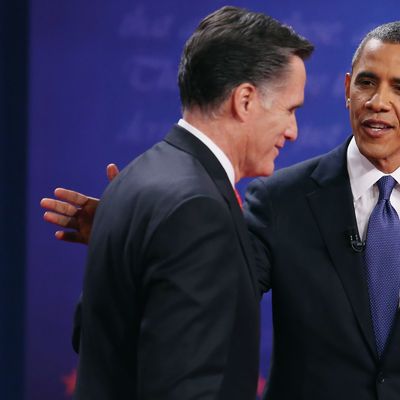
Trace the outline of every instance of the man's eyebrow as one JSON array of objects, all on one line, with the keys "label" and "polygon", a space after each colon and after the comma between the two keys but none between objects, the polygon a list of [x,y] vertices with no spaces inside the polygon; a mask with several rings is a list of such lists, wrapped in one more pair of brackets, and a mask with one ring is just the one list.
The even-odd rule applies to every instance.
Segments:
[{"label": "man's eyebrow", "polygon": [[393,80],[392,80],[395,85],[400,85],[400,78],[393,78]]},{"label": "man's eyebrow", "polygon": [[377,75],[371,72],[367,71],[362,71],[356,75],[356,80],[363,78],[367,78],[376,79],[378,78]]},{"label": "man's eyebrow", "polygon": [[[371,72],[367,71],[361,71],[360,73],[356,75],[356,80],[362,79],[364,78],[368,78],[376,80],[378,79],[378,76],[375,74]],[[400,76],[399,78],[395,77],[396,78],[391,79],[392,83],[396,85],[400,85]]]}]

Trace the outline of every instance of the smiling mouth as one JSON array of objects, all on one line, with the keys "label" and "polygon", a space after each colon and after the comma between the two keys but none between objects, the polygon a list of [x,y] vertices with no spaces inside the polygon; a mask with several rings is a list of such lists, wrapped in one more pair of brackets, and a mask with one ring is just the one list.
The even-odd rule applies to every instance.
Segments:
[{"label": "smiling mouth", "polygon": [[384,121],[378,120],[368,119],[366,120],[365,120],[361,123],[362,127],[366,129],[369,133],[375,135],[379,135],[385,133],[389,130],[390,130],[394,128],[394,126]]}]

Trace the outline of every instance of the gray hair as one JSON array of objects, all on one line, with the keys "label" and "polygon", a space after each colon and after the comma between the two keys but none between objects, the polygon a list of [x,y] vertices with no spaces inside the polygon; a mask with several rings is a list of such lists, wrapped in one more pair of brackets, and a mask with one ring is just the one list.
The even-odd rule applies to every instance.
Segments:
[{"label": "gray hair", "polygon": [[372,39],[376,39],[384,43],[395,44],[400,44],[400,21],[396,21],[388,23],[378,26],[371,31],[364,37],[353,55],[351,67],[353,69],[355,65],[359,60],[362,52],[364,48],[368,41]]}]

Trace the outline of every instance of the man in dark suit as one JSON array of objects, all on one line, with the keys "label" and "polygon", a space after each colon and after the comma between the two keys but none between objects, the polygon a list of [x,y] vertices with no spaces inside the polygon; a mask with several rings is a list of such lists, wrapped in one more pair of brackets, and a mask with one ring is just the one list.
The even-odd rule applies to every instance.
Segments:
[{"label": "man in dark suit", "polygon": [[298,134],[294,111],[303,103],[305,72],[303,59],[312,53],[312,45],[289,28],[262,14],[249,12],[235,7],[224,7],[205,18],[185,45],[178,74],[183,116],[163,140],[129,164],[107,188],[98,207],[91,237],[83,289],[78,377],[76,399],[163,399],[255,399],[257,385],[259,328],[258,303],[259,297],[253,263],[253,255],[242,213],[232,185],[244,176],[269,175],[273,172],[275,158],[286,140],[294,140]]},{"label": "man in dark suit", "polygon": [[[256,254],[261,291],[272,290],[274,338],[273,359],[265,399],[370,400],[398,400],[400,396],[400,322],[398,309],[400,285],[400,225],[397,214],[400,210],[400,155],[400,21],[381,26],[370,32],[362,42],[354,56],[351,73],[346,76],[346,105],[349,110],[353,137],[328,154],[279,171],[273,177],[254,180],[249,187],[245,209],[246,218],[258,250]],[[387,196],[385,208],[394,211],[392,219],[387,214],[381,227],[376,225],[376,212],[384,196],[380,193],[379,179],[390,180],[389,175],[395,179],[393,191]],[[378,259],[374,271],[371,256]],[[383,227],[380,238],[375,235]]]},{"label": "man in dark suit", "polygon": [[[396,400],[400,398],[400,324],[398,305],[400,258],[398,221],[383,224],[385,229],[392,225],[397,231],[383,232],[383,242],[376,247],[373,229],[376,221],[368,222],[383,199],[378,201],[380,189],[378,181],[389,174],[399,183],[400,176],[400,21],[378,27],[364,38],[353,57],[352,72],[346,76],[346,106],[349,110],[353,136],[330,153],[277,172],[273,177],[257,179],[249,186],[245,206],[245,214],[255,246],[259,285],[262,293],[272,288],[274,333],[273,360],[264,399],[369,400]],[[397,183],[384,207],[400,212],[400,191]],[[76,219],[53,214],[53,222],[79,229],[76,234],[87,225],[88,219],[80,226],[76,226]],[[72,192],[60,191],[61,195],[69,202],[76,195],[78,202],[91,205],[94,200]],[[370,252],[375,253],[379,262],[375,282],[371,278]],[[376,284],[384,301],[380,313],[376,313]],[[383,336],[379,325],[380,316],[387,318],[387,332]],[[388,257],[395,261],[395,271],[386,271]],[[64,207],[61,202],[53,202],[50,209],[60,211]],[[394,301],[385,295],[391,291],[395,293]],[[68,215],[76,214],[76,208],[72,207]]]}]

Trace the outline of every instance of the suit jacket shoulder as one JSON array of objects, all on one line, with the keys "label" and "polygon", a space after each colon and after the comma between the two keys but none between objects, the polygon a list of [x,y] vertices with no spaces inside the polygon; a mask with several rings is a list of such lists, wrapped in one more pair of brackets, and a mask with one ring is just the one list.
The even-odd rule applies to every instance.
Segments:
[{"label": "suit jacket shoulder", "polygon": [[288,190],[294,191],[298,190],[303,191],[311,190],[317,186],[331,184],[338,180],[348,179],[347,172],[346,154],[347,148],[350,138],[342,144],[329,152],[276,171],[271,177],[265,177],[256,179],[249,185],[248,194],[254,191],[260,191],[260,195],[278,197],[282,194],[286,194]]}]

